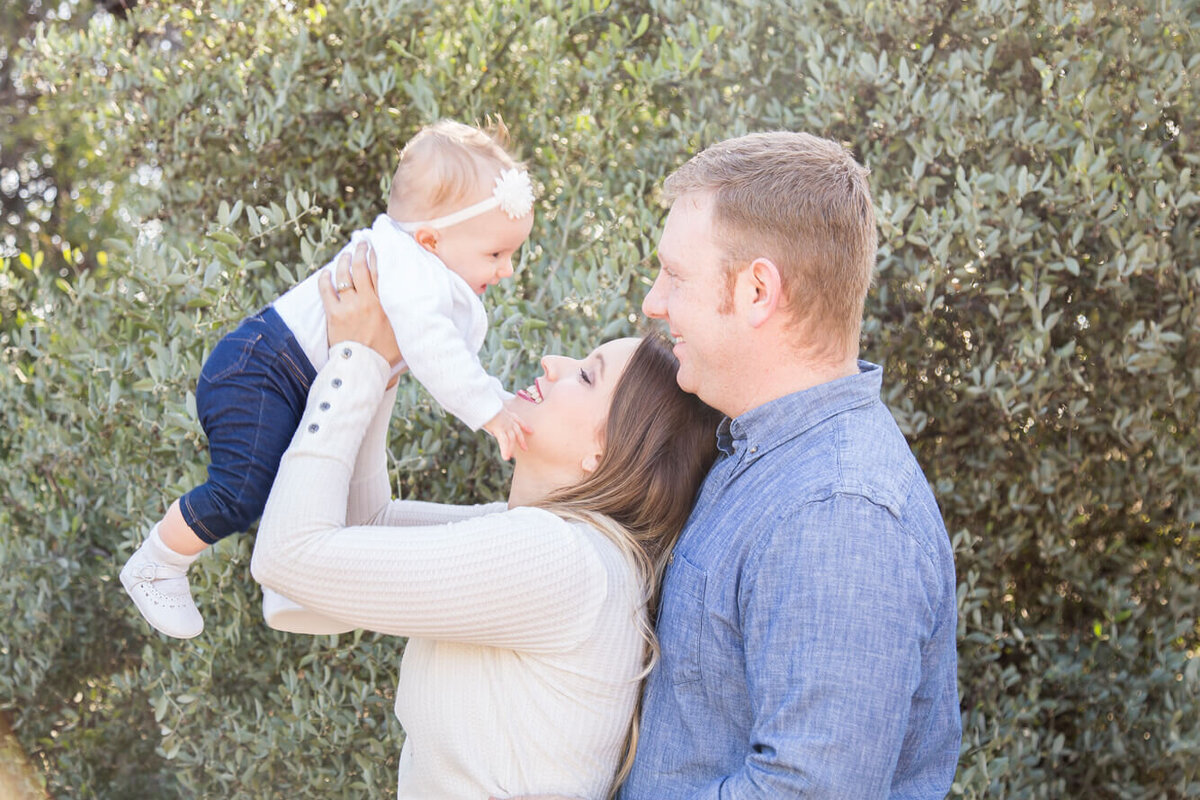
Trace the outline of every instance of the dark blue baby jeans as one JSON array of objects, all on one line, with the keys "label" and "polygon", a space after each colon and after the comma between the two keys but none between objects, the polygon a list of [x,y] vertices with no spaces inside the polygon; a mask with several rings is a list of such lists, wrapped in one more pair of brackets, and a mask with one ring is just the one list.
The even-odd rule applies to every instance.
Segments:
[{"label": "dark blue baby jeans", "polygon": [[210,459],[207,481],[184,495],[179,504],[185,521],[202,540],[211,544],[232,533],[244,531],[260,517],[282,457],[300,421],[316,370],[274,308],[267,307],[220,340],[202,367],[196,391],[197,414],[209,441]]}]

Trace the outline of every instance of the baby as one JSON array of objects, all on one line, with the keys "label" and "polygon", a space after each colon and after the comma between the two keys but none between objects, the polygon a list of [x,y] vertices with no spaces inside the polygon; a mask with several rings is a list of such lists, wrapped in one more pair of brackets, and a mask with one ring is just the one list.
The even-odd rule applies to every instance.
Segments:
[{"label": "baby", "polygon": [[[395,373],[408,369],[440,405],[475,431],[482,427],[495,438],[505,459],[524,442],[522,422],[501,405],[509,395],[483,368],[477,356],[487,331],[487,317],[479,295],[513,273],[512,259],[531,232],[533,193],[527,172],[506,152],[507,133],[502,124],[487,130],[443,120],[421,130],[404,148],[392,182],[386,215],[378,216],[371,228],[354,232],[346,249],[368,242],[378,260],[378,291],[404,358]],[[203,630],[203,620],[192,598],[185,572],[201,551],[228,535],[248,528],[261,514],[281,459],[304,412],[310,383],[329,357],[325,318],[318,285],[322,271],[334,269],[336,257],[218,342],[202,368],[196,391],[197,412],[211,448],[207,482],[177,499],[120,571],[120,580],[145,619],[158,631],[177,638],[192,638]],[[271,627],[305,633],[332,633],[348,629],[344,625],[311,612],[272,592],[264,592],[264,614]]]}]

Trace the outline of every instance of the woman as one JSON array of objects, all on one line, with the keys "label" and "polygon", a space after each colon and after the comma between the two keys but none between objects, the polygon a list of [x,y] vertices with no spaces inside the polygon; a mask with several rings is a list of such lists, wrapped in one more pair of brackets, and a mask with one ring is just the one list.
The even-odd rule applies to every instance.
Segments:
[{"label": "woman", "polygon": [[353,284],[337,296],[328,278],[322,285],[333,348],[329,362],[314,381],[302,423],[283,461],[258,531],[252,570],[256,580],[314,611],[370,630],[407,637],[395,710],[408,736],[400,756],[399,797],[485,797],[543,793],[592,798],[609,796],[629,766],[636,740],[635,713],[641,682],[655,651],[650,624],[661,571],[715,452],[716,412],[676,387],[677,363],[662,338],[624,339],[604,343],[581,361],[556,356],[543,358],[544,375],[508,402],[530,428],[526,449],[517,451],[508,502],[467,508],[391,499],[384,448],[394,391],[384,387],[400,355],[378,301],[362,249],[339,262],[337,282]]}]

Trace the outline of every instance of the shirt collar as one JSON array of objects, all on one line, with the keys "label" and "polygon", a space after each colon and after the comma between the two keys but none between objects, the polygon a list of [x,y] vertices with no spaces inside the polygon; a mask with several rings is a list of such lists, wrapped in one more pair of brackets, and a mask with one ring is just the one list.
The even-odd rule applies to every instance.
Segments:
[{"label": "shirt collar", "polygon": [[822,422],[849,410],[879,400],[882,384],[882,367],[870,362],[858,360],[858,374],[841,378],[775,399],[748,411],[737,417],[723,419],[717,430],[717,445],[723,453],[730,455],[740,451],[751,458],[760,457],[766,452],[802,434]]}]

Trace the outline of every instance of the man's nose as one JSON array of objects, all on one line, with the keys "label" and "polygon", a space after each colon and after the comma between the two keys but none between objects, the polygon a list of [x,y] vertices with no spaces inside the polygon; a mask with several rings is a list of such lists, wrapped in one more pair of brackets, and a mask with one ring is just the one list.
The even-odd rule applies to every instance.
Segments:
[{"label": "man's nose", "polygon": [[666,311],[664,299],[665,294],[663,273],[661,269],[642,303],[642,313],[649,318],[662,319],[666,318]]}]

